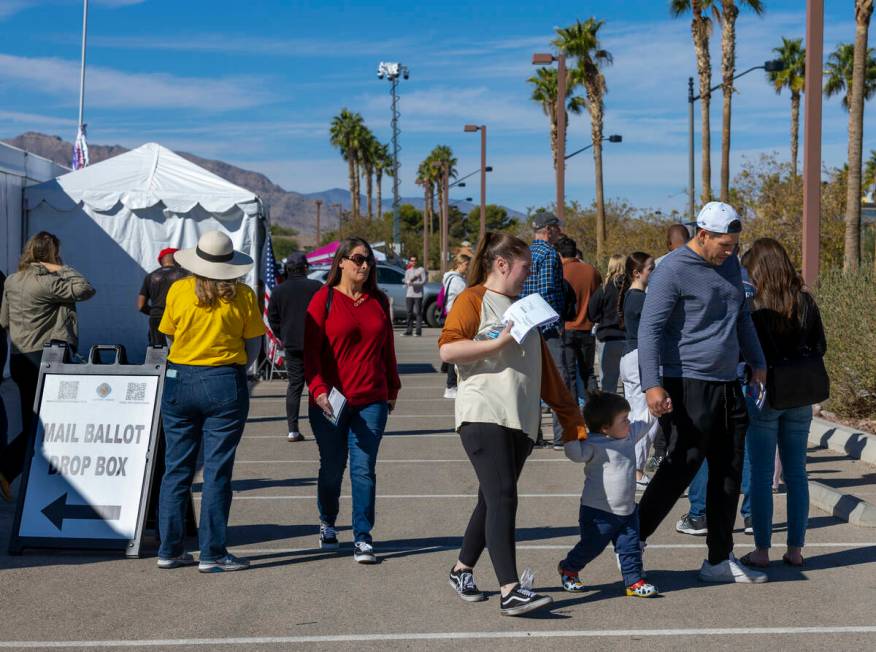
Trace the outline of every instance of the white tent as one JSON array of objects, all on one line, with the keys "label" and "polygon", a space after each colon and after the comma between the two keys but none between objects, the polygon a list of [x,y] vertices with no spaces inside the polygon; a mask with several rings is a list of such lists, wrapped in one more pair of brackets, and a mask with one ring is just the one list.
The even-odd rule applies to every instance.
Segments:
[{"label": "white tent", "polygon": [[[157,253],[165,247],[185,248],[195,246],[200,235],[206,231],[220,229],[230,236],[236,249],[247,253],[258,262],[258,220],[265,215],[261,201],[255,194],[228,182],[155,143],[149,143],[131,151],[25,190],[27,211],[26,230],[28,237],[44,229],[60,237],[64,261],[83,273],[98,290],[94,298],[79,305],[80,352],[84,354],[92,344],[124,344],[130,361],[142,361],[147,343],[147,318],[136,310],[136,299],[145,275],[157,267]],[[244,280],[256,290],[257,266]]]}]

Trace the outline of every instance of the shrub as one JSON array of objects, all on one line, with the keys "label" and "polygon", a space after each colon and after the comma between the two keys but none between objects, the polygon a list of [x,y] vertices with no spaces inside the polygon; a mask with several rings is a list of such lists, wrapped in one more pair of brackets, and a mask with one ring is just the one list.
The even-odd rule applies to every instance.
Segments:
[{"label": "shrub", "polygon": [[842,417],[856,419],[876,419],[876,274],[868,269],[854,274],[845,274],[840,270],[833,269],[822,273],[817,291],[817,298],[826,334],[828,346],[825,361],[831,381],[831,397],[825,407]]}]

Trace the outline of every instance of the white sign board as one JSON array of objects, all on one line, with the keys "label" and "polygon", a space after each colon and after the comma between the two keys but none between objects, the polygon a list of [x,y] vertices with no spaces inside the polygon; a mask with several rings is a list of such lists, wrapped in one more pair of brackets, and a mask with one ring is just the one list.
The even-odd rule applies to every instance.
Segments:
[{"label": "white sign board", "polygon": [[131,540],[136,534],[159,380],[158,376],[54,374],[45,373],[40,412],[40,416],[18,536],[72,539],[102,539]]}]

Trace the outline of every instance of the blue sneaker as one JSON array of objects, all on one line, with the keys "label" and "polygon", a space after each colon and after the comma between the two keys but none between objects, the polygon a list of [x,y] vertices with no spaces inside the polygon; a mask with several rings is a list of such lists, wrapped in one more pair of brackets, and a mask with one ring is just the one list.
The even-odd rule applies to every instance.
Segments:
[{"label": "blue sneaker", "polygon": [[250,568],[250,563],[247,559],[238,558],[230,554],[226,554],[225,556],[214,561],[200,561],[198,571],[204,573],[212,573],[238,571]]}]

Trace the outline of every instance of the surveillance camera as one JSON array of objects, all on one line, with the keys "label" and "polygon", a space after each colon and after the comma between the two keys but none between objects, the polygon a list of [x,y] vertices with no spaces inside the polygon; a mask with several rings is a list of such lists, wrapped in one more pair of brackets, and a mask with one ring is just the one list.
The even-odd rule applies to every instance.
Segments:
[{"label": "surveillance camera", "polygon": [[409,73],[407,69],[405,69],[403,74],[403,78],[406,80],[410,79],[409,78]]}]

